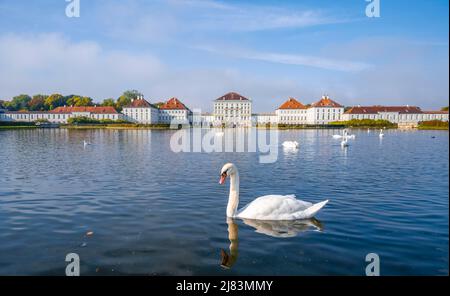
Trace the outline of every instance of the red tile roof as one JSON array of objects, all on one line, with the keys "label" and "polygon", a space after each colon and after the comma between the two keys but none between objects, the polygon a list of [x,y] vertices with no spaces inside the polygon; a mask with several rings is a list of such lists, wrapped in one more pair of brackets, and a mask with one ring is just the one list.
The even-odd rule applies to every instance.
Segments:
[{"label": "red tile roof", "polygon": [[216,99],[215,101],[227,101],[231,100],[240,101],[248,101],[249,99],[237,93],[233,92],[230,92]]},{"label": "red tile roof", "polygon": [[49,112],[47,111],[31,111],[25,110],[15,111],[11,111],[5,110],[4,112],[7,114],[44,114]]},{"label": "red tile roof", "polygon": [[58,107],[48,112],[53,113],[62,113],[83,112],[88,112],[98,114],[115,114],[119,113],[113,108],[115,107],[107,106],[100,106],[102,107],[94,106],[85,106],[87,107],[81,106],[77,106],[73,107]]},{"label": "red tile roof", "polygon": [[146,108],[153,107],[150,103],[143,98],[141,99],[135,99],[129,104],[124,107],[126,108]]},{"label": "red tile roof", "polygon": [[376,114],[380,112],[397,112],[401,114],[411,113],[414,114],[423,113],[419,107],[413,106],[355,106],[357,107],[353,107],[345,112],[345,114]]},{"label": "red tile roof", "polygon": [[281,105],[278,109],[308,109],[304,105],[295,99],[291,97]]},{"label": "red tile roof", "polygon": [[187,107],[176,98],[175,97],[170,99],[169,100],[159,107],[159,109],[164,110],[169,110],[173,109],[178,110],[189,110]]},{"label": "red tile roof", "polygon": [[425,114],[449,114],[449,111],[421,111]]},{"label": "red tile roof", "polygon": [[310,105],[313,107],[333,107],[338,108],[343,107],[343,106],[332,100],[327,96],[323,96],[319,101],[312,104]]}]

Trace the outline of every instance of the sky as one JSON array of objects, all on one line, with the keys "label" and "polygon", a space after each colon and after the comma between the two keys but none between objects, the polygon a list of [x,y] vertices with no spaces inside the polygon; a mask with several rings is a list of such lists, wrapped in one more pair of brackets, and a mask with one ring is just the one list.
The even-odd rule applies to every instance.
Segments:
[{"label": "sky", "polygon": [[213,100],[230,91],[234,91],[253,100],[253,111],[258,112],[272,112],[289,97],[294,97],[305,104],[317,101],[324,94],[344,105],[416,105],[426,109],[437,109],[449,104],[449,0],[414,1],[404,0],[379,0],[380,17],[366,17],[367,0],[224,1],[212,0],[80,0],[80,16],[69,18],[66,14],[67,0],[0,0],[0,99],[7,100],[18,94],[77,94],[92,97],[97,103],[106,98],[116,98],[129,89],[140,90],[151,103],[177,97],[189,107],[210,111]]}]

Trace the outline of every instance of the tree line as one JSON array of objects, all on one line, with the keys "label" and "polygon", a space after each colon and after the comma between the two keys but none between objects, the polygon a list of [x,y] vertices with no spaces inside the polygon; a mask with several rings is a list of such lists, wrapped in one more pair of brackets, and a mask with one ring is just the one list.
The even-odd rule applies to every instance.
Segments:
[{"label": "tree line", "polygon": [[93,99],[90,97],[78,95],[72,95],[64,96],[60,94],[43,95],[39,94],[32,96],[32,97],[26,94],[22,94],[14,97],[9,101],[0,100],[0,109],[6,109],[10,111],[48,111],[63,106],[110,106],[115,108],[118,112],[122,111],[123,107],[131,103],[132,100],[143,94],[136,90],[128,90],[116,99],[110,98],[105,99],[100,103],[94,103]]}]

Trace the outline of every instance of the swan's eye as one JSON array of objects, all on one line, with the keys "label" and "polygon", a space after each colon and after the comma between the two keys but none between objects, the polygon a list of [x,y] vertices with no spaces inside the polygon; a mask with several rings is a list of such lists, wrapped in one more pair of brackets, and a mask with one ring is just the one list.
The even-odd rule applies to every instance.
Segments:
[{"label": "swan's eye", "polygon": [[223,176],[225,176],[223,177],[227,176],[227,171],[224,172],[220,175]]}]

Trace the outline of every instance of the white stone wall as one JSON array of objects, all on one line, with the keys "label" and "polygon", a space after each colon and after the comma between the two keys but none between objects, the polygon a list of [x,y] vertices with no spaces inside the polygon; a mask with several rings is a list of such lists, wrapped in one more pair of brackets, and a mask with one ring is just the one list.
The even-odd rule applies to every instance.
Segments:
[{"label": "white stone wall", "polygon": [[124,107],[122,112],[124,115],[124,119],[133,122],[147,124],[154,124],[159,122],[159,114],[158,109],[150,107],[144,107],[134,108]]},{"label": "white stone wall", "polygon": [[363,119],[383,120],[387,120],[393,123],[415,124],[421,121],[435,120],[448,121],[449,119],[449,115],[444,113],[408,113],[410,114],[395,112],[380,112],[376,114],[343,114],[340,121],[346,121],[354,119],[360,120]]},{"label": "white stone wall", "polygon": [[277,124],[278,122],[278,116],[275,114],[255,114],[251,117],[253,117],[253,122],[259,124]]},{"label": "white stone wall", "polygon": [[311,107],[307,109],[307,124],[314,124],[319,125],[324,124],[328,124],[332,122],[341,120],[341,117],[344,112],[344,108],[342,107]]},{"label": "white stone wall", "polygon": [[161,110],[160,108],[159,113],[159,122],[168,124],[173,123],[177,123],[184,124],[189,122],[189,111],[187,110],[169,109],[165,109]]},{"label": "white stone wall", "polygon": [[67,123],[69,118],[76,117],[84,116],[99,120],[104,119],[118,120],[122,115],[117,113],[113,114],[102,114],[85,112],[63,113],[57,113],[41,112],[43,113],[35,112],[31,113],[27,112],[15,112],[13,113],[8,112],[0,114],[0,121],[5,121],[34,122],[40,119],[45,119],[53,123]]},{"label": "white stone wall", "polygon": [[278,123],[283,124],[307,124],[308,122],[308,109],[277,109],[276,112]]}]

